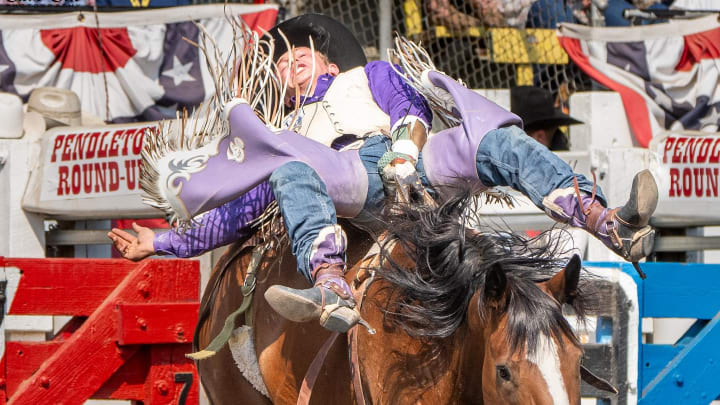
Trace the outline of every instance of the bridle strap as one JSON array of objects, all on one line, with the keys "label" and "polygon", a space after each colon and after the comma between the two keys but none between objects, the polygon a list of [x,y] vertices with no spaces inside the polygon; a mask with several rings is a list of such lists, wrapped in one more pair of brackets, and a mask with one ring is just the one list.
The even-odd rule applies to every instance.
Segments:
[{"label": "bridle strap", "polygon": [[[383,250],[390,252],[395,245],[395,239],[384,243],[389,233],[386,232],[378,238],[378,242],[380,249],[374,256],[370,256],[360,267],[356,273],[354,282],[352,284],[353,293],[356,303],[356,310],[361,312],[363,301],[367,294],[369,287],[374,280],[374,269],[379,266]],[[365,395],[359,358],[359,324],[348,330],[349,355],[351,368],[351,373],[353,388],[357,405],[368,405]]]},{"label": "bridle strap", "polygon": [[312,390],[329,351],[335,341],[340,334],[334,331],[325,342],[313,360],[302,382],[302,383],[298,398],[297,405],[308,405],[312,394]]},{"label": "bridle strap", "polygon": [[[313,360],[303,380],[298,397],[297,405],[308,405],[311,397],[313,388],[323,364],[331,347],[339,335],[339,333],[332,333],[325,342]],[[355,325],[348,331],[349,355],[353,388],[355,395],[357,405],[367,405],[368,403],[365,396],[360,368],[358,345],[358,327],[363,325]],[[368,270],[376,267],[380,264],[381,252],[364,260],[367,265],[361,265],[356,275],[351,287],[356,303],[356,310],[360,311],[369,286],[372,282],[374,278],[373,272]],[[395,243],[391,241],[384,248],[387,250],[391,250]],[[382,241],[386,235],[382,235],[378,240]]]},{"label": "bridle strap", "polygon": [[356,326],[351,329],[348,333],[350,362],[351,366],[351,374],[353,389],[357,405],[366,405],[367,403],[365,396],[361,373],[359,360],[358,339],[358,327]]},{"label": "bridle strap", "polygon": [[[360,367],[359,355],[358,332],[360,329],[358,324],[348,331],[348,340],[349,358],[351,369],[351,373],[352,383],[357,405],[366,405],[367,403],[365,396]],[[371,269],[379,262],[380,252],[370,260],[368,266],[361,266],[357,273],[352,287],[354,296],[356,303],[356,310],[361,311],[362,306],[367,290],[373,279],[373,274],[367,269]]]}]

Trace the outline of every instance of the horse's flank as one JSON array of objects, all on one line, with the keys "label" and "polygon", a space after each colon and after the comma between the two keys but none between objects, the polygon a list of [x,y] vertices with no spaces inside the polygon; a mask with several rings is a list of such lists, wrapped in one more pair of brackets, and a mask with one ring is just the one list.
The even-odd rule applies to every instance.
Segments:
[{"label": "horse's flank", "polygon": [[[275,313],[261,297],[270,285],[281,284],[299,288],[307,288],[307,281],[297,273],[295,259],[286,247],[279,256],[273,250],[266,256],[259,274],[252,310],[254,321],[254,342],[262,376],[271,399],[265,397],[252,387],[240,373],[227,346],[214,356],[196,363],[204,389],[213,405],[238,404],[295,404],[305,372],[323,343],[330,333],[315,323],[295,323],[287,321]],[[255,242],[240,241],[231,246],[215,267],[201,304],[201,316],[194,343],[195,348],[204,347],[215,337],[222,327],[227,316],[242,304],[241,288]],[[350,370],[347,358],[347,344],[344,339],[337,339],[330,351],[316,383],[311,404],[348,404],[353,402],[350,380]],[[371,240],[357,230],[346,229],[352,246],[348,253],[348,260],[359,261],[369,248]],[[202,317],[203,309],[207,309],[208,317]],[[211,293],[213,286],[218,291]]]}]

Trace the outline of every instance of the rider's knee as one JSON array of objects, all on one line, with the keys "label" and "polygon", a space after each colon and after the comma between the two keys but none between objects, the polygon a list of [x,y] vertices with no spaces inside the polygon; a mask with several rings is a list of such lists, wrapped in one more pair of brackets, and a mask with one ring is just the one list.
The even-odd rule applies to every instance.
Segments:
[{"label": "rider's knee", "polygon": [[478,149],[478,157],[485,155],[498,157],[507,153],[517,153],[521,150],[525,150],[534,143],[532,139],[521,127],[514,125],[498,128],[488,132],[483,138]]},{"label": "rider's knee", "polygon": [[503,127],[489,132],[486,136],[496,137],[498,141],[503,142],[507,142],[510,144],[514,144],[527,142],[531,139],[524,130],[520,127],[516,125],[511,125],[509,126]]},{"label": "rider's knee", "polygon": [[274,170],[269,179],[270,184],[274,191],[278,187],[301,178],[308,178],[311,176],[317,176],[315,170],[306,163],[298,161],[293,161],[284,164],[275,170]]}]

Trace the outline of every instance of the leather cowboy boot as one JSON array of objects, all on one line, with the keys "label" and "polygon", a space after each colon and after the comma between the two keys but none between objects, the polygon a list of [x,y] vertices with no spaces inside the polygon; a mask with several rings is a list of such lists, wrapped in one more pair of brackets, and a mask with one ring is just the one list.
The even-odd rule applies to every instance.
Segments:
[{"label": "leather cowboy boot", "polygon": [[303,322],[318,319],[323,327],[336,332],[345,332],[352,326],[360,321],[360,314],[354,310],[355,304],[351,290],[344,278],[345,266],[344,260],[347,243],[347,238],[341,227],[335,224],[321,229],[313,242],[309,256],[309,264],[312,270],[309,275],[314,287],[306,289],[295,289],[278,285],[270,287],[265,293],[265,297],[272,308],[286,319],[297,322]]},{"label": "leather cowboy boot", "polygon": [[569,188],[556,190],[542,200],[547,213],[554,219],[586,230],[601,241],[615,253],[632,262],[636,262],[652,253],[654,244],[655,230],[648,224],[651,216],[655,210],[658,200],[658,192],[657,185],[652,175],[648,170],[644,170],[635,176],[627,203],[621,207],[610,209],[603,206],[600,202],[595,200],[594,195],[589,196],[580,192],[576,184],[575,188]]},{"label": "leather cowboy boot", "polygon": [[351,290],[344,278],[344,263],[324,263],[314,269],[311,275],[315,282],[313,288],[303,289],[295,289],[278,285],[271,286],[265,293],[265,298],[273,309],[286,319],[297,322],[304,322],[319,319],[321,326],[332,331],[344,333],[361,320],[358,312],[354,310],[355,304]]}]

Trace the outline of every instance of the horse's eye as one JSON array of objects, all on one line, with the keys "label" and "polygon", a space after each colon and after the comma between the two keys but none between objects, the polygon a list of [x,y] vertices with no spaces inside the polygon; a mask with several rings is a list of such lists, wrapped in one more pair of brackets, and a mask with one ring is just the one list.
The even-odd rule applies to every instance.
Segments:
[{"label": "horse's eye", "polygon": [[511,373],[507,366],[503,365],[498,365],[497,367],[496,365],[496,370],[498,378],[505,381],[510,381],[511,377]]}]

